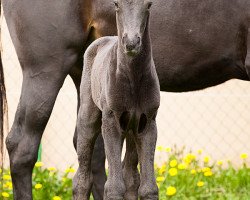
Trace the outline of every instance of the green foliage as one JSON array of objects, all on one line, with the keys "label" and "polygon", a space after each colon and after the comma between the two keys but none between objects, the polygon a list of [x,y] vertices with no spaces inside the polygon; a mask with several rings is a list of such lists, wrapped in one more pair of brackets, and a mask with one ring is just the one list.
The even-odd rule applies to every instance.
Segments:
[{"label": "green foliage", "polygon": [[[212,162],[210,156],[203,156],[200,149],[196,154],[192,153],[184,154],[183,150],[179,151],[175,149],[159,147],[157,149],[167,161],[160,166],[155,165],[155,171],[157,183],[159,190],[160,200],[244,200],[250,200],[250,168],[248,168],[246,162],[247,154],[241,154],[242,164],[239,168],[234,168],[230,161],[222,161]],[[58,170],[52,167],[50,168],[44,168],[42,162],[37,162],[33,171],[33,192],[34,200],[67,200],[72,199],[72,178],[75,171],[71,166],[63,172],[58,172]],[[10,174],[9,170],[4,170],[2,178],[0,181],[0,199],[7,200],[13,199],[12,186]]]}]

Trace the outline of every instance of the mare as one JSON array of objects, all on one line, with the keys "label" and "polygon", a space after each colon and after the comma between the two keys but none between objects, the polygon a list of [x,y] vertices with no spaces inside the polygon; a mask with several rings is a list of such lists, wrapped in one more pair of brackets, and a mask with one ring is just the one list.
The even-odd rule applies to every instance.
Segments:
[{"label": "mare", "polygon": [[[160,87],[153,59],[149,30],[149,21],[150,9],[152,2],[145,0],[115,0],[117,31],[119,36],[110,36],[102,37],[94,41],[87,49],[84,55],[84,62],[80,92],[80,105],[78,113],[77,128],[77,151],[79,163],[79,167],[74,179],[74,199],[85,200],[89,199],[92,181],[91,170],[91,162],[92,152],[94,148],[95,140],[101,132],[104,139],[105,150],[109,166],[109,174],[108,179],[105,185],[104,195],[104,199],[109,200],[137,200],[139,193],[139,198],[143,200],[149,199],[154,200],[158,200],[158,190],[154,174],[154,157],[157,134],[156,123],[155,119],[160,102]],[[124,138],[126,138],[126,156],[124,160],[124,167],[122,167],[121,156],[122,146]],[[137,168],[138,160],[140,164],[140,177]]]},{"label": "mare", "polygon": [[[2,0],[4,15],[22,68],[23,76],[22,88],[19,105],[17,109],[14,122],[6,141],[8,152],[10,156],[10,163],[14,192],[14,199],[23,200],[32,200],[31,173],[37,158],[38,147],[58,93],[67,75],[71,76],[75,84],[78,94],[83,63],[83,54],[88,45],[98,37],[117,34],[114,11],[110,0]],[[154,60],[160,84],[161,91],[180,92],[196,90],[216,85],[231,79],[249,80],[250,66],[250,0],[155,0],[151,13],[151,23],[150,27]],[[104,166],[105,155],[104,155],[102,138],[99,138],[93,155],[92,170],[94,182],[93,191],[95,199],[102,199],[104,182],[106,181]],[[76,147],[77,132],[75,132],[74,139]]]}]

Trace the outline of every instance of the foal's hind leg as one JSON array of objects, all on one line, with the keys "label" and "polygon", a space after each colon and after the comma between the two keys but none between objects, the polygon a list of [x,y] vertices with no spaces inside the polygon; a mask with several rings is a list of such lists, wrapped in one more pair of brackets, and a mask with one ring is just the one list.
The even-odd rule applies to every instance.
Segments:
[{"label": "foal's hind leg", "polygon": [[136,146],[134,140],[134,136],[130,133],[126,138],[126,151],[125,156],[123,162],[123,175],[126,187],[125,200],[137,200],[138,198],[138,190],[140,183],[140,176],[138,170],[138,155],[136,150]]},{"label": "foal's hind leg", "polygon": [[62,85],[66,75],[64,74],[55,74],[54,72],[42,73],[41,74],[32,76],[32,72],[28,70],[23,72],[24,76],[21,95],[18,108],[16,113],[14,122],[10,132],[7,137],[6,143],[10,158],[10,164],[14,193],[14,199],[19,200],[32,200],[32,185],[31,179],[32,170],[37,158],[38,147],[44,130],[51,113],[58,92]]}]

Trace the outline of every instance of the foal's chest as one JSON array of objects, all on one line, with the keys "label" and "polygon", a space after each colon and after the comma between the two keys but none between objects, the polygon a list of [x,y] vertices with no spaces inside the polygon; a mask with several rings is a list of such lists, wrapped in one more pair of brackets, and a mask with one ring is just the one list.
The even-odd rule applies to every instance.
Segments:
[{"label": "foal's chest", "polygon": [[122,76],[114,80],[107,91],[107,98],[106,100],[108,109],[112,110],[115,116],[119,122],[120,126],[123,131],[132,130],[135,132],[142,132],[145,128],[147,124],[150,120],[156,116],[156,113],[160,103],[160,96],[158,80],[152,77],[147,78],[134,81],[134,82],[129,81],[126,76]]}]

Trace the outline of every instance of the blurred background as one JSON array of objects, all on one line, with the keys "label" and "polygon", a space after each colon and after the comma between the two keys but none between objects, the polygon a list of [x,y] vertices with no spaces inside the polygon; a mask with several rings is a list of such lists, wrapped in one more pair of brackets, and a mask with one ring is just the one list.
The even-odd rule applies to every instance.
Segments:
[{"label": "blurred background", "polygon": [[[157,116],[158,130],[158,140],[157,145],[161,147],[176,147],[180,149],[184,147],[186,152],[196,152],[202,148],[204,156],[209,156],[214,160],[231,160],[233,164],[237,166],[240,162],[240,153],[250,153],[250,105],[250,83],[236,80],[232,80],[221,85],[200,91],[184,93],[161,93],[161,105]],[[73,136],[76,120],[76,92],[72,80],[68,76],[59,94],[51,117],[46,128],[42,141],[42,148],[41,159],[45,166],[49,167],[53,166],[63,170],[71,165],[77,167],[77,159],[75,151],[73,147]],[[14,117],[20,94],[22,79],[22,72],[11,40],[8,31],[5,20],[2,20],[2,55],[7,93],[8,104],[9,128],[11,127]],[[159,164],[165,160],[167,155],[157,151],[156,154],[156,162]],[[8,166],[8,156],[5,150],[5,165]]]}]

